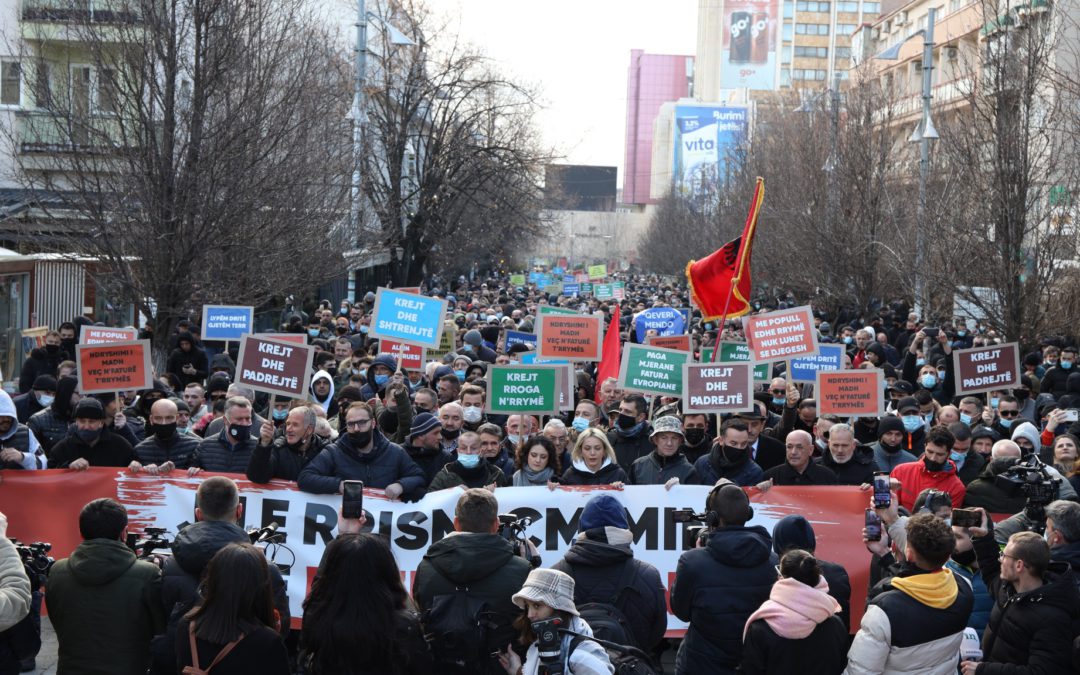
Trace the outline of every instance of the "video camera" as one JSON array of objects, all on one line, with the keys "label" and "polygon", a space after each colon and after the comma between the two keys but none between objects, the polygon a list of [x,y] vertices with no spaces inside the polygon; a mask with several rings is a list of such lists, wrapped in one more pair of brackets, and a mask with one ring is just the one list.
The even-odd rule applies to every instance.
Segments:
[{"label": "video camera", "polygon": [[708,545],[710,535],[708,526],[704,524],[707,517],[705,513],[700,513],[696,512],[691,508],[673,510],[671,514],[673,522],[680,523],[696,522],[702,524],[686,527],[684,533],[683,550],[693,549],[698,543],[702,548]]},{"label": "video camera", "polygon": [[[276,522],[270,522],[267,526],[260,528],[250,528],[247,532],[252,545],[265,544],[264,552],[267,556],[270,563],[276,566],[282,575],[289,575],[296,558],[294,551],[285,545],[286,532],[278,532],[280,525]],[[277,562],[276,557],[279,550],[287,551],[292,557],[292,563],[286,564]]]},{"label": "video camera", "polygon": [[150,559],[156,550],[171,550],[174,541],[168,537],[166,528],[147,527],[142,531],[142,540],[137,533],[128,533],[126,544],[136,555],[138,559],[143,560]]},{"label": "video camera", "polygon": [[500,537],[504,538],[514,546],[516,555],[530,562],[533,568],[539,567],[541,562],[539,556],[530,555],[528,538],[525,533],[526,528],[531,525],[532,520],[529,516],[519,517],[516,513],[498,514],[500,526],[498,533]]},{"label": "video camera", "polygon": [[16,539],[10,539],[12,543],[16,548],[28,577],[34,585],[34,591],[42,586],[52,567],[55,562],[54,558],[48,555],[51,550],[51,543],[43,542],[36,542],[29,544],[24,544]]},{"label": "video camera", "polygon": [[1032,530],[1040,534],[1044,532],[1046,515],[1045,508],[1048,504],[1056,499],[1062,479],[1051,474],[1036,454],[1029,454],[995,476],[995,485],[1004,491],[1008,496],[1013,497],[1023,494],[1026,498],[1024,513],[1032,522]]}]

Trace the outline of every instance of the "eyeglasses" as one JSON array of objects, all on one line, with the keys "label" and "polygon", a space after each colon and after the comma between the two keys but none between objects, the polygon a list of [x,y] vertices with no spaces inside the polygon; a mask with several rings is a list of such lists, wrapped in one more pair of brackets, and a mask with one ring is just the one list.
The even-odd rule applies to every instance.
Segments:
[{"label": "eyeglasses", "polygon": [[369,425],[373,420],[367,419],[360,420],[346,421],[346,427],[349,429],[361,429]]},{"label": "eyeglasses", "polygon": [[782,389],[774,389],[770,390],[770,394],[771,393],[778,396],[786,394],[786,391]]},{"label": "eyeglasses", "polygon": [[999,561],[1001,561],[1007,558],[1011,558],[1015,560],[1020,560],[1015,556],[1009,555],[1004,552],[1004,550],[1002,550],[999,554]]},{"label": "eyeglasses", "polygon": [[1016,418],[1019,414],[1019,410],[999,410],[998,413],[1000,417],[1007,418]]},{"label": "eyeglasses", "polygon": [[227,398],[227,394],[223,394],[221,395],[211,395],[210,398],[211,401],[223,400]]}]

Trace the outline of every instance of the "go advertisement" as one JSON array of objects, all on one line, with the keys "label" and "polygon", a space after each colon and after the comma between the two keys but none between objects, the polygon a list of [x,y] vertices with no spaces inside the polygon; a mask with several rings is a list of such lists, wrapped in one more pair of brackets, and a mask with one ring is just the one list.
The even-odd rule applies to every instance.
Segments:
[{"label": "go advertisement", "polygon": [[722,39],[720,84],[723,89],[734,89],[745,88],[759,90],[771,90],[775,88],[777,68],[777,36],[780,13],[778,0],[728,0],[724,5]]}]

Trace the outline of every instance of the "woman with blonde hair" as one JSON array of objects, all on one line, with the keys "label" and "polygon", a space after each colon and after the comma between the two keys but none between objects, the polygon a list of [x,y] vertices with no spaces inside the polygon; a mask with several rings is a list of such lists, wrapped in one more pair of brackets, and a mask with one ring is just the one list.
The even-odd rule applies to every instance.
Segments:
[{"label": "woman with blonde hair", "polygon": [[621,489],[627,481],[626,473],[616,462],[615,452],[604,433],[599,429],[590,427],[580,433],[571,452],[571,467],[566,470],[561,481],[563,485],[612,485]]}]

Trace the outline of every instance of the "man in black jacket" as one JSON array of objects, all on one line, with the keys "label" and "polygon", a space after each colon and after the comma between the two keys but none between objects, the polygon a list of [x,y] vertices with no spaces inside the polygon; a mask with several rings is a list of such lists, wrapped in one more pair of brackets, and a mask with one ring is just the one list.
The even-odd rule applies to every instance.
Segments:
[{"label": "man in black jacket", "polygon": [[667,614],[664,588],[658,571],[652,564],[634,559],[631,547],[633,537],[622,505],[614,496],[603,494],[594,497],[587,502],[580,518],[578,534],[563,558],[552,567],[569,575],[575,579],[574,602],[579,607],[588,602],[611,604],[622,614],[632,633],[633,645],[656,656],[663,645]]},{"label": "man in black jacket", "polygon": [[54,446],[49,464],[54,468],[69,468],[81,471],[93,466],[116,467],[127,467],[134,458],[133,448],[128,441],[105,428],[105,411],[99,400],[89,397],[79,401],[74,413],[75,427],[73,432]]},{"label": "man in black jacket", "polygon": [[452,456],[441,447],[441,435],[442,425],[438,418],[430,413],[423,412],[414,417],[408,435],[408,441],[402,447],[413,461],[424,473],[424,487],[417,493],[417,497],[423,495],[431,481],[446,465],[454,460]]},{"label": "man in black jacket", "polygon": [[629,475],[632,469],[633,462],[653,451],[653,446],[650,440],[651,428],[647,419],[647,404],[645,398],[639,394],[626,394],[619,404],[617,420],[608,435],[608,440],[614,449],[618,465]]},{"label": "man in black jacket", "polygon": [[836,483],[842,485],[859,485],[872,483],[873,475],[878,467],[871,448],[856,443],[854,431],[849,424],[835,424],[830,428],[828,450],[820,460],[821,465],[832,471],[836,476]]},{"label": "man in black jacket", "polygon": [[705,504],[708,515],[709,536],[707,545],[683,553],[678,562],[675,579],[670,592],[670,602],[673,614],[690,623],[676,659],[676,675],[693,675],[704,673],[728,675],[734,673],[741,660],[743,629],[750,615],[766,600],[777,577],[775,569],[778,559],[772,551],[772,540],[767,530],[760,526],[745,526],[754,516],[749,500],[741,488],[725,482],[711,491]]},{"label": "man in black jacket", "polygon": [[1080,613],[1080,594],[1072,571],[1065,562],[1051,562],[1051,550],[1042,536],[1028,531],[1013,533],[1001,554],[992,534],[993,523],[984,510],[982,527],[971,529],[980,572],[995,602],[983,639],[983,663],[965,661],[960,665],[963,675],[1020,672],[1066,673],[1071,670],[1072,642],[1072,623]]},{"label": "man in black jacket", "polygon": [[784,443],[772,437],[762,433],[765,427],[766,413],[764,402],[754,400],[754,411],[738,413],[734,417],[747,425],[748,431],[751,457],[756,464],[766,471],[785,462],[785,450]]},{"label": "man in black jacket", "polygon": [[177,426],[178,409],[176,403],[168,399],[161,399],[154,402],[150,410],[146,438],[134,447],[136,458],[128,467],[134,474],[141,471],[153,475],[160,473],[167,473],[174,469],[187,470],[189,466],[191,458],[200,443],[199,438],[178,432]]},{"label": "man in black jacket", "polygon": [[260,430],[260,441],[253,451],[247,467],[247,478],[256,483],[267,483],[274,479],[296,481],[302,469],[328,445],[327,441],[315,434],[317,416],[311,405],[299,405],[288,412],[284,426],[284,434],[275,437],[275,428],[272,421],[264,422]]},{"label": "man in black jacket", "polygon": [[78,382],[75,377],[66,376],[58,379],[56,396],[51,405],[43,410],[33,414],[27,423],[27,427],[31,430],[44,449],[47,456],[51,456],[53,447],[61,440],[68,435],[69,426],[73,420],[72,416],[76,405],[81,396],[76,390]]},{"label": "man in black jacket", "polygon": [[257,443],[251,436],[253,410],[248,399],[238,396],[233,396],[226,400],[224,414],[224,427],[220,433],[205,438],[193,454],[188,472],[193,475],[202,470],[238,473],[246,471],[251,456]]},{"label": "man in black jacket", "polygon": [[[214,476],[203,481],[197,490],[195,516],[197,522],[185,528],[178,533],[172,547],[172,555],[168,557],[163,567],[164,576],[161,591],[162,604],[168,620],[164,634],[155,636],[150,645],[154,663],[151,671],[154,675],[175,674],[176,670],[175,638],[179,621],[198,599],[198,586],[205,568],[216,553],[230,543],[249,543],[251,538],[238,524],[243,522],[243,509],[236,484],[226,477]],[[269,568],[275,608],[280,616],[281,635],[287,635],[290,627],[290,609],[284,581],[277,567],[270,563]]]},{"label": "man in black jacket", "polygon": [[[518,635],[512,625],[521,612],[510,599],[514,593],[521,589],[531,568],[530,563],[515,554],[513,546],[499,535],[498,503],[491,492],[481,488],[466,490],[457,503],[454,521],[455,533],[432,544],[417,568],[413,596],[421,611],[429,611],[438,598],[452,595],[460,589],[467,589],[468,596],[483,602],[492,614],[490,618],[493,625],[488,632],[488,643],[482,652],[486,655],[482,662],[461,664],[447,663],[444,655],[433,653],[436,663],[440,663],[439,673],[465,673],[480,675],[501,675],[505,673],[497,658],[489,655],[501,651]],[[426,624],[425,631],[430,632],[433,626]]]},{"label": "man in black jacket", "polygon": [[831,470],[812,460],[813,448],[813,439],[809,432],[801,430],[794,430],[787,435],[786,444],[786,462],[765,472],[765,479],[773,481],[775,485],[781,486],[790,485],[835,485],[837,481],[836,474]]}]

